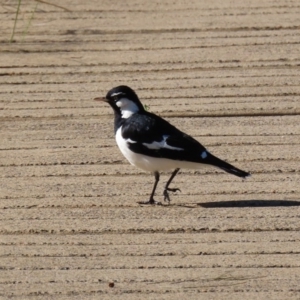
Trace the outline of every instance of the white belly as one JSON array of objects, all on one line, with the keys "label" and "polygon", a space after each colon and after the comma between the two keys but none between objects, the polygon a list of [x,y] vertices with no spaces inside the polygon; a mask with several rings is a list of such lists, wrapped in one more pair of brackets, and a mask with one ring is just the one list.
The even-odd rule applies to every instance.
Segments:
[{"label": "white belly", "polygon": [[159,171],[164,171],[173,169],[177,168],[198,169],[204,167],[205,165],[198,163],[182,161],[173,160],[169,159],[152,157],[132,152],[127,145],[127,141],[122,137],[121,132],[121,128],[119,128],[116,133],[116,141],[122,153],[129,162],[133,165],[143,170],[152,172]]}]

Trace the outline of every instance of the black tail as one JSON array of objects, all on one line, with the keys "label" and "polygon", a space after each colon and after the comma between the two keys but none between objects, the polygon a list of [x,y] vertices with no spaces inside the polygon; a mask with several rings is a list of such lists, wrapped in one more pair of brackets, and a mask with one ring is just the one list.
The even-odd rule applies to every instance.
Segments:
[{"label": "black tail", "polygon": [[249,176],[251,176],[251,174],[242,170],[241,170],[226,162],[216,157],[211,154],[210,153],[205,161],[207,162],[207,163],[222,169],[223,170],[229,173],[239,177],[245,178]]}]

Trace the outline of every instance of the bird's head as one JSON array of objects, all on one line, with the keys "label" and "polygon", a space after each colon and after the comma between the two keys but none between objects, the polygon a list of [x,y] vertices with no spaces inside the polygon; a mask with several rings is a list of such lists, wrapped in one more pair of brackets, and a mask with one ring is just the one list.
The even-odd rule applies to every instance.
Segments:
[{"label": "bird's head", "polygon": [[112,107],[117,114],[121,115],[122,118],[128,118],[135,113],[139,112],[144,111],[144,108],[135,92],[129,87],[127,86],[122,85],[114,88],[109,91],[108,92],[105,98],[95,98],[95,100],[98,100],[106,102]]}]

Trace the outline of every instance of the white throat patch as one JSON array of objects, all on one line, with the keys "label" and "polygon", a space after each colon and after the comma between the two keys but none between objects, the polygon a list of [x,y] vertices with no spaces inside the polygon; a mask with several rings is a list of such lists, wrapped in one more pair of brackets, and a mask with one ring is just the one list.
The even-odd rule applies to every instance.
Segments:
[{"label": "white throat patch", "polygon": [[120,108],[122,116],[122,118],[128,118],[130,117],[139,110],[138,106],[132,101],[127,98],[122,98],[116,102],[116,105]]}]

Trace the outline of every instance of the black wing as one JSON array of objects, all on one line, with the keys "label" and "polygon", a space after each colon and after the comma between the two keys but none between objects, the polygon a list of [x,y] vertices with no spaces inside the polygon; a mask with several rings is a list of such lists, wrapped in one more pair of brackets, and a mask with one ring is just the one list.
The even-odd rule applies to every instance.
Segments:
[{"label": "black wing", "polygon": [[128,146],[133,152],[155,157],[166,158],[176,160],[182,160],[194,162],[202,162],[201,153],[206,150],[201,144],[190,136],[182,132],[162,118],[153,114],[147,112],[143,114],[135,114],[124,122],[122,128],[122,137],[128,140]]}]

